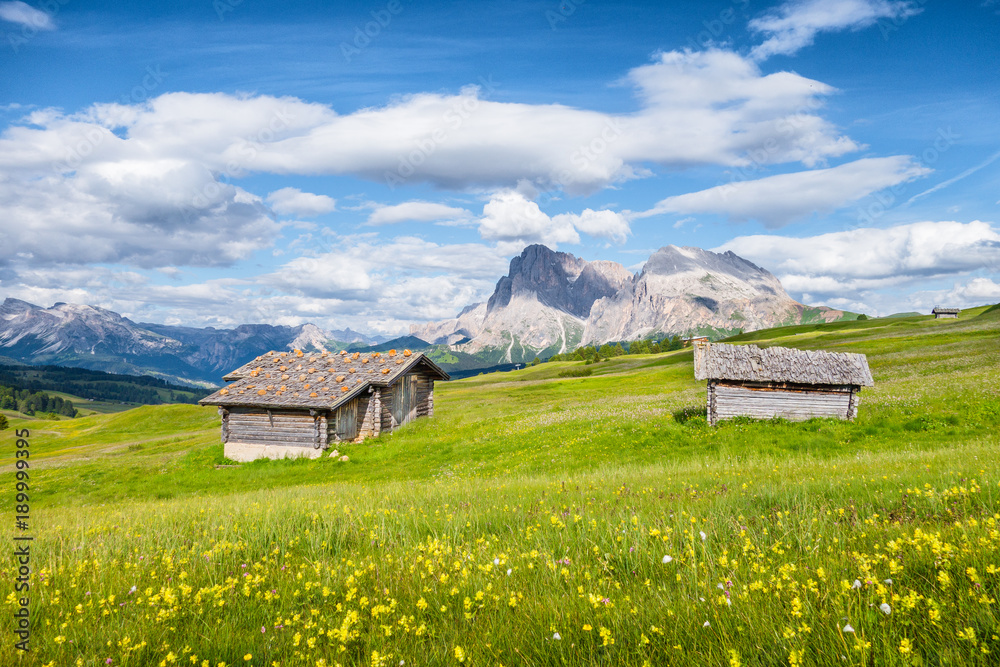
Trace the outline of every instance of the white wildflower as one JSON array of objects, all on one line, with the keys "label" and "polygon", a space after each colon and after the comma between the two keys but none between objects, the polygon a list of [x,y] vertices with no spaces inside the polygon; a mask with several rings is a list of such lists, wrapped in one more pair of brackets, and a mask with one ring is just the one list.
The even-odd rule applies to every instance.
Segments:
[{"label": "white wildflower", "polygon": [[703,531],[699,531],[699,534],[703,542],[707,539],[707,534]]},{"label": "white wildflower", "polygon": [[855,579],[851,587],[853,589],[860,589],[862,585],[860,581],[857,579]]},{"label": "white wildflower", "polygon": [[849,624],[846,624],[843,629],[843,632],[848,633],[854,633],[855,631],[853,627]]},{"label": "white wildflower", "polygon": [[559,633],[557,632],[556,631],[553,635],[553,640],[561,640],[561,637]]},{"label": "white wildflower", "polygon": [[891,609],[890,605],[884,602],[882,603],[881,603],[879,607],[881,611],[888,615],[891,613]]},{"label": "white wildflower", "polygon": [[668,555],[664,555],[662,559],[662,563],[667,564],[665,563],[670,563],[673,559],[672,557]]}]

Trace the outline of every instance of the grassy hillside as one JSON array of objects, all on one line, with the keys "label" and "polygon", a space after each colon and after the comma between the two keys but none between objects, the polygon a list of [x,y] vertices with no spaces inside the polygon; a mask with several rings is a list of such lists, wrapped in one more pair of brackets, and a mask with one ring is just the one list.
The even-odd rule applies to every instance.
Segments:
[{"label": "grassy hillside", "polygon": [[[735,341],[867,353],[877,387],[864,390],[857,422],[731,422],[713,430],[699,417],[705,386],[692,378],[691,352],[628,356],[588,366],[590,377],[561,377],[583,363],[560,362],[438,385],[434,419],[419,421],[387,437],[341,448],[351,460],[261,462],[225,468],[214,408],[159,406],[57,422],[11,420],[13,428],[29,427],[34,571],[32,644],[41,662],[126,665],[167,664],[432,664],[991,664],[1000,647],[996,599],[1000,573],[1000,447],[1000,309],[982,308],[951,321],[917,317],[796,326],[739,336]],[[0,451],[15,452],[14,429],[0,433]],[[0,663],[15,664],[10,642],[0,648]],[[13,492],[0,501],[13,511]],[[12,480],[13,455],[3,468]],[[9,558],[2,576],[14,578]]]}]

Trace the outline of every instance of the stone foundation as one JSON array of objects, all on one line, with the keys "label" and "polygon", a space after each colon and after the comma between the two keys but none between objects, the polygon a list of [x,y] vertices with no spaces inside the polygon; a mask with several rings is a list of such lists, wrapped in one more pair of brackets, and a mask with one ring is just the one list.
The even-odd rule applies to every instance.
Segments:
[{"label": "stone foundation", "polygon": [[239,462],[248,462],[263,458],[276,459],[301,457],[316,458],[321,457],[325,450],[319,448],[295,446],[251,444],[236,442],[226,442],[224,448],[225,458]]}]

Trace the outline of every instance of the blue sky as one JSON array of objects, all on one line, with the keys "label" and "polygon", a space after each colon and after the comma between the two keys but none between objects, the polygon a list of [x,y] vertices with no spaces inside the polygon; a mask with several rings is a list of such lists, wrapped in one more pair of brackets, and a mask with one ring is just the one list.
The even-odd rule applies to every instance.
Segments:
[{"label": "blue sky", "polygon": [[0,2],[0,293],[44,305],[64,301],[106,306],[138,321],[218,327],[259,321],[398,333],[412,323],[445,318],[489,295],[511,256],[538,242],[590,259],[611,259],[637,270],[654,249],[671,244],[733,251],[776,273],[794,299],[875,314],[1000,301],[1000,85],[1000,1],[946,3],[933,0],[831,0],[614,3],[604,2],[437,3],[404,1],[276,3],[230,0],[145,4],[49,0],[40,3]]}]

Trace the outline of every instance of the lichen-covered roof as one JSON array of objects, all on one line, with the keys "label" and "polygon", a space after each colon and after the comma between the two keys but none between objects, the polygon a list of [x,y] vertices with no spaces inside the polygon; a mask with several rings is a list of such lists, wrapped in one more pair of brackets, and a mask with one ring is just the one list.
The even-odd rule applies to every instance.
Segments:
[{"label": "lichen-covered roof", "polygon": [[842,385],[875,386],[864,354],[836,353],[821,351],[809,351],[780,347],[761,348],[753,345],[735,345],[716,343],[700,343],[695,345],[694,366],[696,379],[709,379],[760,382],[775,382],[820,385]]},{"label": "lichen-covered roof", "polygon": [[267,408],[290,408],[333,409],[371,386],[388,386],[397,378],[420,364],[438,379],[447,380],[449,376],[421,353],[391,350],[386,353],[374,353],[365,355],[355,352],[305,354],[300,351],[288,352],[273,351],[259,357],[226,375],[224,379],[230,384],[200,401],[204,405],[237,406],[253,406]]},{"label": "lichen-covered roof", "polygon": [[959,308],[936,307],[932,310],[932,314],[957,314],[961,313]]}]

